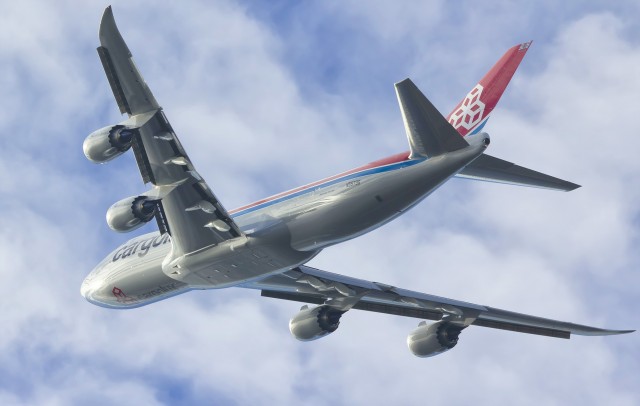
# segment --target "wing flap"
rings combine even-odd
[[[552,337],[557,338],[570,339],[571,333],[568,331],[526,325],[501,321],[477,319],[472,323],[473,325],[515,332],[517,332]]]
[[[457,177],[501,183],[566,191],[574,190],[580,187],[579,185],[517,165],[511,162],[500,159],[487,154],[483,154],[475,160],[455,176]]]
[[[142,140],[139,133],[136,133],[132,140],[132,147],[136,161],[138,167],[142,178],[145,184],[150,182],[155,184],[155,179],[153,175],[152,169]]]
[[[112,60],[106,47],[100,46],[97,49],[102,65],[115,98],[121,114],[129,113],[130,115],[131,110],[128,104],[121,84],[119,80]]]
[[[440,320],[444,314],[440,312],[423,309],[395,306],[382,303],[377,303],[364,301],[360,301],[352,307],[354,309],[407,317],[432,320]],[[306,294],[293,293],[272,291],[268,290],[261,290],[261,296],[305,303],[322,304],[326,301],[322,296],[317,296]]]

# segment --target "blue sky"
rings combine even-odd
[[[640,77],[639,5],[633,1],[581,3],[489,1],[481,2],[255,2],[214,1],[155,2],[141,0],[113,2],[115,18],[142,72],[196,166],[228,209],[408,149],[392,83],[410,76],[443,113],[447,113],[510,46],[533,39],[534,43],[485,129],[492,135],[491,154],[584,185],[571,194],[453,180],[403,217],[370,234],[324,251],[310,264],[326,270],[515,311],[610,328],[638,328],[640,243],[637,112]],[[354,311],[346,314],[337,333],[312,343],[298,343],[288,333],[288,321],[300,306],[233,289],[190,293],[132,311],[113,311],[92,306],[79,295],[80,281],[108,252],[132,236],[111,233],[104,220],[105,210],[116,200],[145,191],[133,159],[129,154],[107,165],[94,166],[82,155],[82,141],[91,131],[122,120],[96,54],[98,24],[106,2],[7,2],[0,17],[0,84],[4,93],[0,115],[0,277],[0,401],[1,405],[134,404],[461,404],[601,404],[634,405],[639,403],[640,349],[637,334],[602,338],[575,337],[567,341],[480,328],[466,329],[456,349],[431,359],[414,358],[404,342],[419,321]]]

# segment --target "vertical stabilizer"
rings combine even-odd
[[[485,124],[494,108],[497,104],[532,42],[530,41],[515,46],[509,49],[502,57],[454,109],[446,119],[462,136],[479,132]]]
[[[411,158],[424,157],[431,157],[464,148],[469,145],[455,130],[409,78],[395,84],[396,91],[411,151]]]

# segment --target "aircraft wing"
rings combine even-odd
[[[117,28],[111,8],[105,10],[101,23],[99,34],[101,45],[98,50],[104,69],[121,112],[129,114],[129,119],[123,123],[138,128],[133,138],[132,147],[144,183],[154,184],[154,189],[146,195],[158,197],[158,209],[156,217],[160,231],[171,235],[174,254],[188,253],[242,235],[240,230],[203,179],[196,170],[162,110],[133,62],[132,55]]]
[[[609,330],[533,316],[470,303],[403,289],[388,285],[354,278],[324,271],[305,266],[300,266],[284,273],[270,276],[241,286],[261,290],[262,296],[281,299],[332,306],[340,310],[356,309],[422,319],[437,320],[448,318],[462,322],[466,325],[474,325],[524,333],[569,339],[571,334],[584,335],[611,335],[629,333],[635,330]]]
[[[486,154],[483,154],[475,160],[455,176],[458,177],[492,182],[543,188],[564,191],[571,191],[581,186],[549,175],[538,172]]]

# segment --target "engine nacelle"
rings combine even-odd
[[[289,327],[292,335],[297,339],[301,341],[311,341],[325,336],[337,330],[340,318],[344,312],[325,305],[309,308],[306,305],[301,308],[301,311],[290,320]]]
[[[417,329],[410,334],[407,339],[407,343],[409,348],[414,355],[420,357],[429,357],[437,355],[447,351],[454,347],[458,341],[460,332],[464,327],[459,326],[449,322],[444,321],[440,321],[435,323],[429,324],[425,322],[420,323]]]
[[[153,218],[157,211],[157,203],[158,201],[147,196],[134,196],[122,200],[116,203],[109,208],[106,215],[106,219],[109,226],[112,230],[119,232],[127,232],[132,231],[140,227]]]
[[[118,124],[119,125],[108,126],[93,132],[86,138],[83,144],[83,150],[86,157],[94,163],[104,163],[115,158],[125,152],[131,147],[136,128]]]

